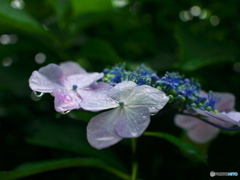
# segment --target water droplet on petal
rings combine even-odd
[[[142,116],[143,120],[144,119],[148,118],[146,116]]]
[[[101,141],[106,141],[113,140],[115,138],[113,137],[109,136],[111,137],[101,137],[96,139],[96,140]]]
[[[60,113],[63,114],[64,114],[64,115],[69,113],[70,111],[71,110],[67,110]]]
[[[45,93],[41,92],[34,91],[34,94],[38,97],[44,96],[42,95]]]

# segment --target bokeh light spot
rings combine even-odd
[[[43,53],[37,53],[35,56],[35,61],[37,64],[41,64],[45,62],[46,59],[46,55]]]
[[[217,26],[220,22],[220,20],[218,16],[214,15],[210,17],[210,22],[213,26]]]
[[[8,67],[11,66],[13,62],[12,58],[8,57],[6,57],[2,60],[2,64],[4,67]]]
[[[201,8],[198,6],[194,6],[190,8],[190,12],[192,16],[199,16],[201,13]]]

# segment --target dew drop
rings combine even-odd
[[[144,119],[148,118],[146,116],[142,116],[143,120]]]
[[[113,140],[115,138],[113,137],[99,137],[101,138],[97,138],[96,140],[101,141],[106,141]]]
[[[44,96],[42,95],[45,93],[41,92],[34,91],[34,94],[38,97]]]
[[[60,113],[63,114],[64,114],[64,115],[69,113],[70,111],[71,110],[67,110]]]

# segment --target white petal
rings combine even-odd
[[[62,63],[60,63],[60,66],[64,72],[66,76],[77,74],[85,74],[87,73],[78,63],[70,61]]]
[[[115,124],[119,118],[121,113],[121,109],[119,108],[117,108],[106,112],[104,112],[92,118],[88,124],[87,129],[87,138],[89,142],[91,145],[92,146],[98,149],[102,149],[110,146],[115,144],[121,140],[122,138],[115,132],[114,128]]]
[[[52,92],[54,88],[60,88],[64,87],[66,83],[66,79],[65,78],[64,73],[60,67],[58,65],[54,64],[50,64],[46,66],[39,69],[39,71],[34,71],[31,76],[29,80],[29,84],[32,90],[40,92],[49,93],[51,93]]]
[[[118,135],[124,138],[126,138],[139,137],[145,130],[148,126],[150,122],[150,113],[148,108],[143,106],[141,107],[124,106],[122,109],[123,109],[123,112],[120,118],[117,122],[115,126],[115,129]]]
[[[120,83],[113,87],[109,92],[109,97],[110,97],[115,100],[119,102],[123,102],[127,99],[128,99],[134,88],[137,86],[136,83],[135,83],[131,81],[124,81]]]
[[[67,78],[69,82],[70,86],[75,85],[77,85],[78,89],[86,88],[87,87],[94,83],[96,81],[102,78],[103,77],[103,73],[88,73],[84,74],[77,74],[69,76]]]
[[[109,84],[101,82],[100,82],[92,89],[93,88],[78,90],[78,91],[83,100],[81,103],[81,107],[86,110],[91,111],[98,111],[113,108],[115,108],[119,106],[118,102],[117,102],[109,97],[108,96],[107,94],[110,89],[113,87],[109,85]]]
[[[169,99],[169,97],[163,92],[157,89],[146,85],[141,85],[143,86],[139,86],[135,87],[128,99],[125,102],[126,105],[144,106],[149,108],[150,113],[156,113],[160,110],[165,106]]]

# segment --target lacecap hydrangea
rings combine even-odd
[[[111,68],[105,69],[101,72],[88,73],[80,66],[74,62],[65,62],[58,65],[54,64],[50,64],[33,72],[29,80],[29,84],[31,89],[38,94],[49,93],[54,97],[54,103],[56,111],[64,114],[75,109],[82,109],[88,111],[98,111],[110,109],[92,118],[87,127],[87,137],[90,144],[97,149],[102,149],[110,146],[118,142],[124,138],[135,138],[141,136],[148,126],[150,122],[150,117],[163,109],[168,104],[168,108],[176,109],[180,113],[197,117],[207,123],[220,128],[230,129],[235,125],[239,126],[240,113],[234,111],[226,112],[219,112],[216,105],[221,102],[221,96],[210,91],[207,95],[203,95],[200,84],[196,80],[187,78],[177,72],[167,72],[162,76],[158,76],[156,72],[142,64],[133,71],[126,70],[125,64],[117,65]]]

